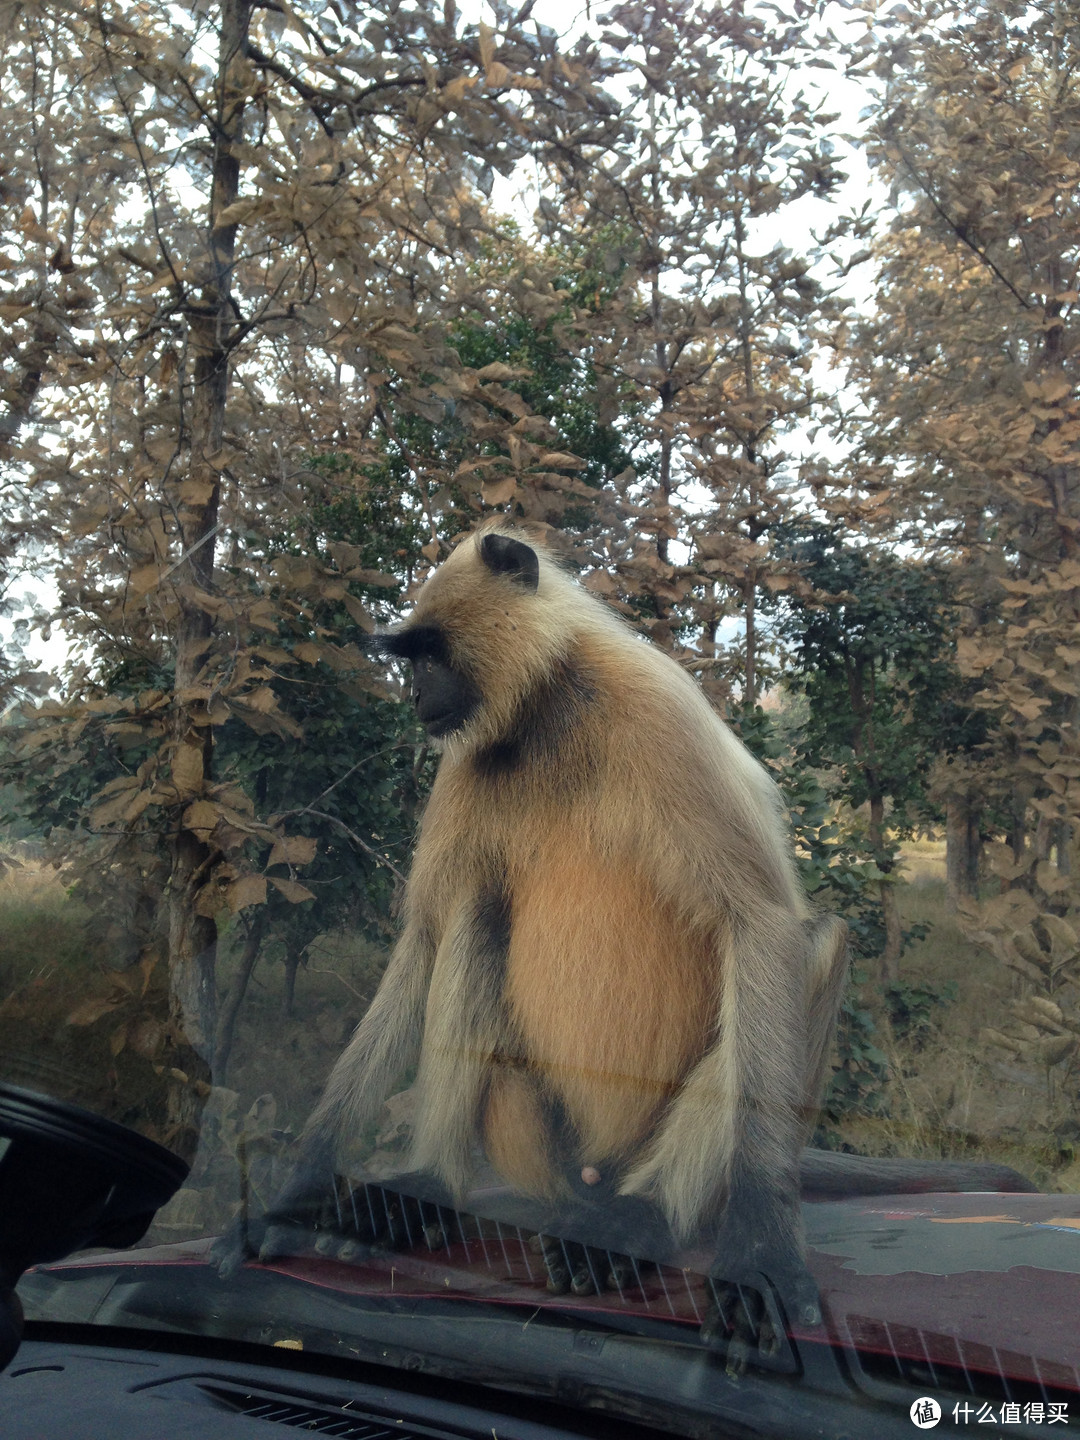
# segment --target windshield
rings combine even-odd
[[[8,1266],[31,1328],[244,1345],[446,1378],[678,1435],[908,1433],[912,1424],[1042,1426],[1077,1415],[1078,1181],[1080,641],[1076,6],[916,5],[857,19],[840,5],[536,5],[108,4],[28,4],[2,11],[0,314],[0,1198],[13,1196],[27,1090],[129,1127],[190,1167],[149,1226],[85,1221]],[[50,1189],[78,1209],[75,1152]]]

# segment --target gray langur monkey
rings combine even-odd
[[[846,926],[811,909],[799,881],[781,803],[767,772],[716,715],[691,677],[564,572],[533,533],[497,520],[466,537],[424,584],[409,617],[380,638],[385,653],[410,662],[416,713],[443,753],[422,822],[404,901],[401,935],[372,1004],[336,1065],[305,1131],[299,1175],[276,1209],[282,1215],[345,1138],[365,1133],[408,1068],[417,1064],[417,1111],[410,1163],[458,1204],[467,1190],[477,1144],[511,1187],[580,1222],[583,1238],[654,1259],[691,1242],[711,1248],[715,1273],[733,1279],[760,1274],[793,1285],[811,1317],[815,1294],[803,1266],[798,1163],[819,1103],[846,966]]]

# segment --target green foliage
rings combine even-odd
[[[817,773],[799,759],[791,739],[784,739],[772,715],[758,705],[740,708],[729,719],[746,746],[771,770],[785,800],[796,849],[797,866],[806,891],[824,911],[840,915],[849,926],[853,954],[868,957],[880,951],[883,933],[876,887],[882,876],[859,828],[840,823],[840,801],[826,789]]]
[[[305,647],[318,635],[333,634],[338,655],[369,650],[367,624],[357,622],[358,606],[384,621],[396,614],[404,581],[421,561],[422,515],[403,505],[398,456],[389,453],[384,465],[367,467],[359,478],[349,457],[330,453],[313,457],[310,501],[292,527],[269,539],[266,558],[270,566],[275,554],[337,562],[345,575],[368,573],[397,579],[397,585],[374,585],[351,579],[347,597],[318,599],[303,615],[279,628],[278,641],[285,653],[307,657],[268,680],[282,712],[301,734],[284,755],[280,733],[256,731],[231,717],[218,734],[215,761],[222,776],[238,781],[259,812],[281,818],[291,830],[317,841],[314,857],[303,865],[303,886],[313,892],[316,904],[294,903],[273,884],[267,891],[269,932],[295,956],[318,934],[343,923],[385,940],[396,878],[407,866],[419,804],[435,767],[411,708],[350,682],[350,671],[333,655],[313,660]]]
[[[804,521],[775,527],[774,544],[799,569],[802,585],[770,603],[778,615],[777,634],[792,647],[788,682],[804,695],[809,707],[795,744],[795,764],[817,773],[830,798],[844,801],[851,812],[867,806],[866,828],[859,847],[877,869],[880,922],[861,904],[853,905],[852,926],[864,953],[879,953],[885,978],[893,979],[905,943],[893,889],[899,843],[934,807],[927,794],[930,769],[937,756],[971,748],[985,736],[984,719],[965,704],[965,690],[954,661],[955,616],[947,572],[886,550],[852,544],[837,525]],[[857,885],[858,899],[865,897],[865,872]]]
[[[483,379],[483,402],[513,421],[519,457],[506,464],[506,441],[490,423],[478,442],[469,402],[462,404],[448,393],[422,404],[394,379],[388,387],[387,410],[394,416],[387,442],[387,467],[401,490],[412,487],[411,462],[420,459],[434,470],[455,475],[449,487],[454,506],[440,505],[436,523],[443,540],[468,527],[475,508],[475,481],[481,477],[483,502],[495,508],[508,504],[515,513],[525,502],[526,480],[520,468],[520,454],[575,456],[573,480],[561,479],[558,493],[547,488],[547,498],[527,506],[532,519],[540,515],[570,531],[587,529],[595,519],[593,496],[632,464],[634,402],[627,393],[601,393],[590,337],[580,318],[594,316],[601,330],[610,323],[601,314],[614,292],[623,265],[607,271],[595,257],[619,252],[620,241],[611,225],[590,237],[590,244],[547,245],[533,252],[521,244],[512,221],[498,220],[471,268],[477,290],[492,303],[466,311],[448,327],[447,340],[461,365]],[[514,290],[529,271],[551,287],[552,311],[539,321],[531,304],[533,293]]]
[[[877,1043],[877,1026],[873,1012],[860,1002],[859,991],[868,981],[867,973],[857,968],[852,974],[849,989],[843,1000],[837,1028],[835,1051],[837,1061],[828,1084],[822,1106],[822,1118],[813,1142],[828,1148],[839,1148],[840,1138],[834,1127],[851,1115],[884,1115],[887,1111],[888,1058]]]
[[[877,956],[885,939],[877,893],[881,875],[860,830],[840,824],[838,800],[829,794],[814,771],[797,760],[793,747],[799,736],[785,737],[773,715],[756,706],[743,708],[730,718],[746,746],[773,772],[787,805],[795,843],[798,870],[807,892],[823,911],[841,916],[849,927],[851,951],[856,959]],[[888,1060],[878,1043],[878,1030],[873,1012],[860,1001],[860,991],[867,983],[867,974],[856,966],[842,1002],[835,1043],[835,1063],[823,1103],[822,1118],[813,1143],[835,1148],[841,1141],[834,1127],[851,1114],[883,1114],[887,1107]]]
[[[265,634],[261,682],[283,724],[257,726],[228,711],[214,727],[212,786],[203,805],[220,807],[217,836],[229,853],[225,880],[264,875],[265,931],[288,956],[299,957],[315,935],[342,924],[384,941],[397,877],[407,865],[417,810],[433,768],[411,709],[355,680],[354,667],[362,665],[372,616],[389,618],[406,577],[420,560],[417,516],[404,507],[390,465],[358,477],[349,459],[330,454],[309,460],[308,504],[298,509],[296,521],[273,534],[251,534],[242,563],[281,577],[283,593],[293,572],[284,566],[323,562],[344,577],[298,601],[281,600],[276,634]],[[170,811],[147,806],[132,825],[99,821],[100,792],[140,773],[152,762],[156,737],[142,725],[117,723],[117,706],[148,713],[148,696],[169,694],[173,687],[172,667],[149,650],[133,648],[101,664],[89,691],[97,706],[72,725],[47,713],[17,712],[4,729],[0,751],[0,795],[5,803],[0,823],[46,837],[53,855],[70,863],[75,892],[99,917],[110,964],[127,966],[162,939],[163,895],[168,863]],[[233,910],[250,923],[253,888]],[[271,827],[244,824],[255,815],[272,817]],[[284,827],[292,839],[280,848],[273,835]]]
[[[601,421],[598,403],[596,374],[587,353],[576,353],[563,330],[569,311],[538,328],[527,316],[511,313],[485,321],[479,316],[466,317],[450,334],[463,364],[478,370],[500,362],[527,372],[519,378],[504,380],[505,387],[519,395],[531,414],[548,419],[554,428],[549,442],[553,448],[570,452],[584,462],[577,476],[594,490],[632,463],[623,437],[613,423]],[[563,514],[559,523],[566,529],[580,528],[589,511],[578,504]]]
[[[895,1037],[915,1051],[922,1048],[939,1022],[941,1008],[956,1001],[957,985],[952,980],[939,985],[926,981],[917,983],[896,982],[886,987],[884,993],[886,1009]]]
[[[925,779],[935,755],[971,746],[983,737],[984,718],[962,704],[962,686],[953,661],[953,616],[946,573],[889,552],[846,543],[837,526],[803,523],[778,528],[774,536],[777,549],[795,561],[815,592],[811,598],[785,596],[779,603],[778,634],[791,645],[791,677],[810,702],[798,752],[804,764],[833,771],[832,789],[856,809],[868,800],[890,798],[896,806],[925,805]]]

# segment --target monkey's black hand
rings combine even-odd
[[[572,1293],[585,1295],[640,1285],[642,1272],[669,1258],[676,1248],[669,1225],[655,1206],[640,1197],[594,1192],[558,1216],[557,1227],[540,1237],[550,1290],[557,1294]]]
[[[302,1161],[295,1166],[288,1181],[265,1212],[255,1215],[241,1214],[211,1248],[211,1256],[222,1278],[231,1278],[245,1261],[252,1258],[267,1260],[285,1254],[303,1253],[313,1247],[320,1232],[327,1228],[333,1197],[336,1201],[337,1179],[330,1168]]]
[[[312,1252],[347,1262],[362,1259],[373,1253],[406,1249],[425,1242],[429,1249],[443,1242],[439,1207],[448,1197],[433,1177],[417,1174],[396,1177],[392,1187],[369,1183],[352,1184],[346,1179],[330,1173],[321,1177],[308,1166],[300,1166],[266,1213],[256,1219],[239,1218],[211,1250],[222,1278],[230,1278],[247,1258],[255,1258],[264,1263],[281,1257]]]
[[[821,1300],[817,1284],[807,1268],[798,1242],[787,1227],[780,1235],[770,1227],[750,1223],[745,1216],[727,1218],[717,1239],[715,1260],[710,1271],[711,1308],[700,1331],[705,1343],[725,1348],[729,1375],[740,1376],[755,1353],[767,1359],[777,1356],[789,1329],[819,1326],[822,1322]]]
[[[642,1277],[654,1269],[653,1262],[608,1249],[585,1245],[546,1234],[537,1236],[547,1275],[547,1289],[558,1296],[570,1292],[582,1296],[612,1291],[622,1292],[642,1285]]]

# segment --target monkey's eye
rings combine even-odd
[[[440,661],[445,664],[449,662],[449,652],[446,640],[441,630],[434,626],[417,625],[378,636],[378,644],[384,655],[407,660],[414,663],[420,660]]]

